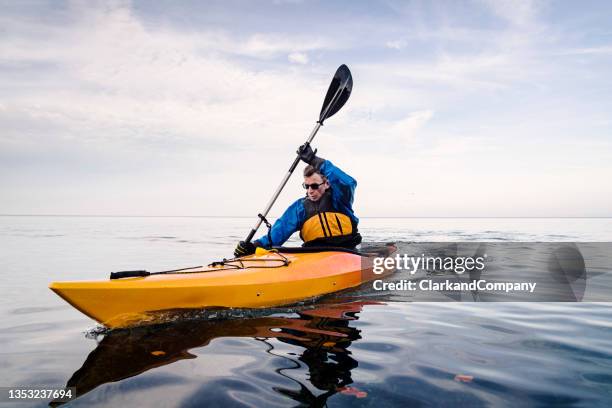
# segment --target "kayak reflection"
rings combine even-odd
[[[206,346],[214,339],[225,337],[250,337],[267,344],[267,352],[276,355],[270,339],[305,348],[297,359],[308,367],[310,384],[325,393],[316,395],[305,385],[288,375],[287,370],[298,369],[301,364],[294,360],[294,367],[274,370],[279,374],[299,384],[297,389],[274,387],[274,391],[301,403],[312,405],[324,405],[327,398],[346,389],[352,383],[351,370],[359,366],[348,349],[353,342],[361,338],[359,330],[351,326],[351,321],[358,319],[357,313],[361,311],[364,305],[383,304],[375,301],[357,301],[341,303],[318,304],[315,308],[298,311],[290,317],[269,316],[244,319],[214,320],[191,320],[162,325],[110,331],[89,355],[81,368],[74,373],[65,387],[76,387],[76,395],[80,397],[101,385],[136,376],[146,371],[182,360],[197,358],[188,350]],[[52,402],[50,406],[59,406],[61,402]]]

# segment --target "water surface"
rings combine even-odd
[[[204,264],[230,255],[235,244],[250,228],[253,220],[244,218],[120,217],[4,217],[0,217],[0,276],[3,294],[0,298],[0,386],[46,385],[51,386],[75,385],[82,395],[69,406],[390,406],[398,405],[465,406],[611,406],[612,396],[612,306],[602,303],[416,303],[364,289],[332,296],[296,309],[276,309],[239,319],[205,319],[195,316],[159,326],[106,332],[95,329],[96,325],[53,294],[47,287],[51,280],[104,279],[110,271],[130,269],[163,270]],[[360,231],[371,241],[611,241],[612,229],[611,219],[362,219]]]

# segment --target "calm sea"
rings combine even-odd
[[[254,220],[249,218],[154,217],[0,216],[0,275],[2,294],[0,301],[0,386],[76,386],[80,396],[68,406],[145,406],[149,407],[234,406],[278,407],[295,406],[477,406],[612,406],[612,303],[418,303],[384,300],[363,291],[326,298],[304,309],[280,309],[243,318],[217,319],[194,318],[153,327],[105,332],[50,291],[47,284],[56,280],[105,279],[110,271],[136,269],[163,270],[207,264],[231,255],[235,243],[246,235]],[[551,241],[612,242],[612,219],[421,219],[363,218],[359,229],[369,241]],[[46,406],[50,401],[15,403],[19,406]]]

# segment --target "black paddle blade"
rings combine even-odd
[[[347,101],[351,93],[353,82],[351,73],[348,67],[343,64],[337,70],[328,89],[320,114],[319,121],[322,125],[325,120],[332,116],[340,110]]]

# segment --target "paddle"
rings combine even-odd
[[[347,66],[343,64],[337,70],[332,80],[325,97],[318,121],[307,139],[306,144],[310,144],[325,120],[339,111],[347,101],[351,93],[353,83],[351,73]],[[294,160],[263,212],[258,215],[259,219],[248,235],[245,241],[250,242],[275,202],[300,161],[299,154]]]

